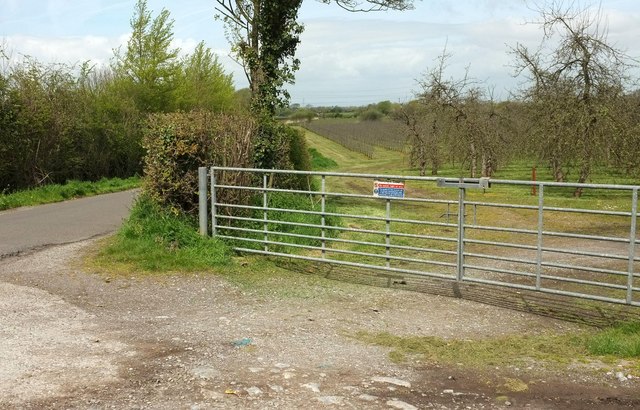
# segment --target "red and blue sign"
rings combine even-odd
[[[405,184],[402,182],[392,182],[378,181],[374,181],[373,194],[374,197],[399,198],[404,198],[405,188]]]

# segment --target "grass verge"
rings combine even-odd
[[[69,181],[65,184],[53,184],[27,190],[19,191],[9,194],[0,194],[0,210],[10,209],[25,206],[31,206],[62,201],[75,198],[90,196],[127,190],[139,187],[142,180],[138,177],[131,177],[126,179],[116,178],[108,179],[104,178],[96,182],[80,181]]]
[[[291,270],[280,267],[268,258],[260,256],[237,256],[232,258],[233,253],[228,244],[220,240],[200,236],[194,221],[188,218],[163,209],[145,196],[140,196],[134,205],[130,215],[117,234],[99,245],[97,252],[84,261],[85,267],[89,269],[111,277],[118,276],[166,274],[213,273],[246,292],[271,298],[315,299],[329,296],[348,288],[350,295],[357,286],[347,283],[340,283],[312,275],[301,275]]]
[[[105,247],[101,249],[93,262],[99,267],[105,267],[111,271],[163,272],[176,271],[189,272],[199,270],[208,270],[214,267],[224,266],[230,262],[231,253],[228,247],[219,240],[200,236],[197,231],[194,221],[184,216],[174,214],[163,209],[148,198],[141,196],[135,203],[130,216],[116,236],[111,239]]]
[[[381,333],[358,332],[354,338],[367,343],[390,348],[390,360],[401,363],[411,356],[418,356],[426,361],[450,364],[461,362],[474,367],[485,367],[515,365],[526,365],[532,363],[547,365],[564,365],[576,362],[588,363],[596,360],[612,364],[622,360],[627,361],[636,371],[640,371],[640,323],[629,323],[595,332],[586,331],[577,333],[561,334],[545,334],[529,336],[510,336],[475,340],[445,339],[435,337],[397,336],[385,332]]]
[[[604,330],[595,335],[589,339],[587,345],[590,352],[597,355],[607,355],[625,358],[640,358],[640,321],[633,323],[627,323]]]
[[[325,156],[316,149],[314,148],[309,148],[309,152],[311,159],[311,164],[312,170],[327,170],[337,168],[338,166],[337,162],[332,159]]]

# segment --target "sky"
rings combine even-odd
[[[445,76],[460,78],[466,70],[479,85],[491,91],[496,99],[505,99],[527,80],[523,77],[514,77],[513,59],[508,50],[519,43],[534,49],[539,45],[543,34],[539,26],[531,23],[537,16],[532,7],[532,0],[416,0],[414,10],[400,12],[350,13],[333,4],[327,5],[314,0],[304,0],[299,19],[305,26],[297,54],[302,63],[294,85],[288,87],[292,103],[317,106],[341,106],[364,105],[381,101],[404,102],[411,100],[419,89],[418,82],[428,70],[436,66],[438,58],[445,48],[450,55]],[[89,60],[98,65],[108,65],[116,47],[126,47],[135,0],[0,0],[0,44],[15,60],[26,54],[41,61],[74,64]],[[247,87],[247,81],[241,67],[229,57],[229,47],[221,22],[214,20],[214,0],[146,0],[155,17],[165,7],[174,19],[174,45],[189,54],[202,39],[217,54],[226,71],[233,74],[236,89]],[[640,0],[603,0],[598,3],[607,26],[609,42],[640,60]],[[640,77],[637,69],[633,74]]]

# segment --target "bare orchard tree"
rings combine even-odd
[[[539,25],[543,32],[543,39],[539,48],[533,52],[520,43],[511,49],[516,59],[517,74],[527,73],[531,84],[524,92],[536,118],[535,137],[539,141],[538,150],[543,159],[547,161],[557,182],[567,180],[571,164],[575,164],[577,171],[577,182],[583,183],[589,180],[593,167],[603,156],[608,138],[625,126],[616,114],[619,100],[624,97],[625,87],[629,80],[627,72],[632,61],[624,52],[609,44],[603,16],[599,9],[576,8],[574,2],[555,0],[537,8],[540,19],[534,23]],[[579,197],[582,191],[578,188],[574,194]]]
[[[627,174],[636,177],[640,177],[640,89],[626,95],[623,100],[619,101],[620,105],[616,111],[622,116],[624,124],[629,124],[629,126],[622,127],[608,139],[610,146],[610,156],[609,160],[617,169],[621,170]]]
[[[425,176],[429,163],[431,166],[431,175],[437,175],[442,162],[440,136],[439,132],[441,118],[431,111],[423,104],[418,101],[412,101],[402,105],[394,112],[394,118],[405,126],[407,138],[407,142],[410,150],[410,166],[418,168],[421,176]]]
[[[420,101],[426,109],[430,127],[422,127],[426,134],[422,139],[433,144],[424,151],[442,158],[443,145],[448,146],[450,158],[458,158],[468,167],[471,177],[476,177],[479,169],[483,176],[491,176],[496,169],[498,155],[501,145],[497,117],[492,99],[487,99],[486,94],[468,74],[468,68],[462,78],[445,78],[448,58],[452,57],[445,50],[438,59],[438,65],[426,73],[418,82],[420,89],[418,93]],[[432,159],[432,164],[438,166],[443,162]],[[412,145],[412,150],[420,151],[422,148]]]

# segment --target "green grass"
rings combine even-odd
[[[355,338],[367,343],[390,348],[389,357],[396,362],[402,363],[410,356],[418,356],[427,361],[451,364],[461,362],[474,367],[482,367],[516,365],[523,365],[533,362],[550,366],[568,364],[575,361],[585,363],[596,361],[601,361],[614,364],[623,359],[631,362],[632,367],[640,371],[640,323],[629,323],[594,332],[586,331],[563,334],[544,334],[528,336],[512,336],[472,340],[444,339],[436,337],[396,336],[386,332],[374,334],[366,332],[356,333]]]
[[[200,236],[193,220],[164,210],[146,197],[142,196],[136,202],[129,217],[120,230],[99,253],[93,262],[99,267],[106,267],[111,270],[153,272],[208,270],[215,267],[226,266],[230,261],[231,253],[228,247],[219,240]]]
[[[80,181],[69,181],[65,184],[53,184],[27,190],[19,191],[9,194],[0,194],[0,210],[10,209],[25,206],[31,206],[62,201],[70,199],[95,195],[122,191],[139,187],[142,180],[138,177],[131,177],[126,179],[115,178],[111,179],[102,179],[96,182]]]
[[[522,364],[529,360],[560,363],[566,362],[578,356],[583,356],[587,353],[580,336],[575,334],[557,335],[523,336],[511,336],[472,340],[452,339],[444,339],[436,337],[396,336],[385,332],[376,334],[364,332],[358,332],[356,338],[364,342],[385,347],[391,348],[390,357],[394,362],[404,362],[408,356],[419,356],[426,361],[451,364],[461,362],[474,367],[495,366],[501,366],[511,364]]]
[[[311,159],[311,164],[312,170],[327,170],[337,168],[338,166],[337,162],[332,159],[325,156],[320,153],[317,149],[313,148],[309,148],[309,152]]]
[[[633,323],[627,323],[604,330],[595,335],[589,339],[587,345],[590,352],[595,355],[607,355],[624,358],[640,358],[640,321]]]

